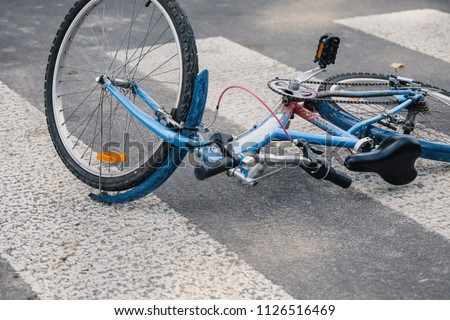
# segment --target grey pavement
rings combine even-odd
[[[59,298],[199,298],[228,297],[237,298],[278,297],[302,299],[450,299],[450,247],[447,224],[450,204],[444,189],[449,173],[448,167],[422,164],[423,181],[402,189],[390,188],[372,177],[358,176],[353,189],[343,190],[331,184],[315,181],[303,172],[286,170],[253,188],[247,188],[221,175],[202,182],[195,181],[191,168],[181,169],[150,197],[134,205],[114,207],[112,215],[102,218],[109,209],[90,203],[86,196],[90,190],[68,174],[62,193],[58,194],[58,175],[63,176],[64,168],[52,174],[42,173],[30,162],[24,162],[31,171],[22,173],[20,165],[12,166],[16,172],[8,173],[0,200],[0,238],[4,240],[0,247],[0,299]],[[407,1],[333,1],[263,0],[233,1],[180,0],[190,20],[200,44],[210,45],[218,36],[241,46],[234,57],[245,53],[266,56],[277,63],[275,70],[290,72],[311,68],[317,40],[322,33],[332,32],[340,36],[342,43],[336,64],[330,68],[329,74],[352,71],[393,72],[388,67],[391,62],[404,62],[409,76],[449,89],[448,62],[335,22],[340,19],[426,8],[450,13],[450,6],[447,0]],[[42,116],[45,65],[54,34],[73,1],[48,0],[37,2],[19,1],[0,1],[0,81],[9,87],[3,91],[15,97],[2,100],[37,109],[30,121],[36,128],[37,154],[51,153]],[[14,141],[25,141],[29,135],[26,126],[15,134],[13,126],[4,126],[2,150],[12,150],[4,159],[18,161]],[[240,79],[238,59],[233,57],[227,68],[233,77],[212,74],[210,106],[218,89]],[[27,231],[36,226],[30,218],[39,213],[35,221],[45,225],[55,212],[57,221],[68,226],[68,230],[49,224],[55,233]],[[218,129],[237,132],[247,125],[224,113],[220,119]],[[45,237],[58,238],[63,235],[58,254],[74,253],[63,268]],[[116,281],[125,273],[129,283],[117,281],[117,288],[99,275],[106,262],[112,264],[108,271]],[[259,67],[247,78],[248,85],[257,87],[258,75],[267,73]],[[206,49],[199,65],[215,70]],[[91,292],[86,274],[100,284],[98,292]],[[136,232],[143,238],[123,244],[124,238]],[[195,296],[196,281],[205,288],[205,296]],[[241,291],[231,288],[230,279],[243,282]],[[119,260],[107,254],[112,250],[119,250],[125,259]],[[164,264],[186,267],[193,260],[193,269],[167,268]],[[55,168],[62,167],[55,153],[47,159],[55,162]],[[42,241],[43,251],[26,240]],[[161,256],[170,253],[172,249],[180,254],[166,259]],[[134,265],[136,260],[150,268],[140,269]],[[177,233],[177,244],[170,240],[171,232]],[[47,272],[44,267],[53,263],[58,265]],[[82,271],[84,264],[93,264],[89,271]],[[26,187],[26,181],[35,182],[37,187]],[[142,224],[151,236],[145,240]],[[388,193],[397,193],[400,198],[390,198]],[[105,259],[97,263],[100,254],[106,254]],[[25,116],[17,109],[17,119]],[[82,229],[72,227],[77,223],[82,223]],[[228,279],[224,267],[231,269]],[[159,235],[167,242],[154,240]],[[191,258],[208,256],[200,261]],[[154,241],[162,247],[151,247]],[[140,285],[131,279],[141,279]],[[90,223],[99,227],[91,230]],[[216,293],[211,287],[221,288]]]

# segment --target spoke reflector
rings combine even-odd
[[[100,152],[102,153],[97,153],[97,160],[99,161],[113,163],[122,163],[126,161],[126,156],[124,153],[114,152]]]

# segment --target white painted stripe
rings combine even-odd
[[[450,240],[450,165],[447,163],[442,163],[423,159],[419,159],[416,165],[418,176],[414,182],[405,186],[395,186],[387,184],[378,176],[374,174],[364,174],[350,173],[354,178],[353,187],[358,191],[364,193],[388,207],[401,213],[407,217],[416,221],[426,228],[439,234]]]
[[[267,82],[275,77],[284,78],[296,78],[300,71],[279,62],[222,37],[214,37],[216,38],[201,39],[197,41],[199,56],[199,68],[210,70],[210,83],[207,108],[214,110],[220,95],[225,88],[232,85],[240,85],[254,92],[271,107],[277,105],[280,101],[280,96],[268,89]],[[253,97],[244,91],[234,89],[226,94],[221,102],[220,115],[244,128],[249,129],[270,115],[266,109]],[[294,121],[290,129],[317,130],[317,128],[304,121]]]
[[[336,20],[335,22],[364,32],[398,44],[410,49],[423,53],[450,63],[450,14],[436,10],[428,9],[423,9],[419,10],[414,10],[383,14],[365,16]]]
[[[153,195],[131,204],[111,206],[95,203],[87,197],[89,189],[73,177],[58,158],[49,138],[44,117],[39,111],[0,82],[0,139],[2,143],[1,162],[2,182],[0,186],[0,254],[32,287],[41,299],[209,299],[213,298],[230,299],[291,299],[290,295],[272,283],[226,248]]]
[[[268,80],[278,75],[285,74],[291,76],[295,76],[295,69],[290,68],[229,40],[221,37],[198,40],[199,56],[199,66],[210,71],[210,85],[208,105],[211,109],[215,108],[217,101],[222,90],[231,85],[240,85],[245,87],[256,93],[271,106],[275,104],[279,97],[268,90],[266,84]],[[256,123],[269,115],[262,105],[249,94],[234,88],[225,95],[222,101],[220,114],[229,120],[246,128],[249,128]]]

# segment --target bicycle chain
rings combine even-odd
[[[345,85],[350,86],[386,86],[386,83],[380,83],[382,82],[377,83],[371,82],[369,83],[345,83]],[[304,83],[309,84],[328,85],[341,85],[343,84],[338,82],[334,82],[318,81],[309,80],[301,82]]]
[[[394,101],[378,101],[356,100],[351,100],[353,99],[346,100],[327,98],[305,98],[300,99],[303,101],[308,101],[312,102],[321,100],[330,101],[335,103],[358,104],[370,104],[393,105],[398,103]],[[427,106],[425,101],[421,100],[415,102],[406,108],[406,109],[418,112],[429,112],[430,110],[429,106]],[[302,81],[302,84],[327,85],[341,85],[343,84],[338,82],[316,81],[312,80]],[[367,83],[345,83],[346,86],[386,86],[386,83],[376,82],[371,82]],[[268,84],[269,88],[273,91],[279,94],[280,93],[271,88],[269,84],[272,80]],[[289,81],[289,79],[277,79],[284,81]]]
[[[377,104],[390,105],[397,103],[394,101],[378,101],[356,100],[346,100],[327,98],[305,98],[300,99],[303,101],[311,101],[309,102],[318,101],[331,101],[335,103],[361,104]],[[338,83],[321,81],[315,81],[309,80],[307,81],[303,81],[302,84],[326,85],[342,85],[342,83]],[[386,83],[376,83],[372,82],[370,83],[347,83],[344,85],[353,86],[386,86]],[[269,84],[272,80],[268,82],[268,87],[277,94],[281,94],[274,90]],[[288,81],[291,79],[276,79],[283,81]]]

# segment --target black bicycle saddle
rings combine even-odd
[[[422,150],[420,143],[415,139],[409,136],[403,135],[393,135],[382,141],[376,150],[366,153],[354,154],[347,157],[345,161],[345,165],[349,170],[361,172],[374,172],[378,174],[387,182],[394,185],[403,185],[412,182],[417,176],[417,172],[414,166],[417,159],[421,156]]]

